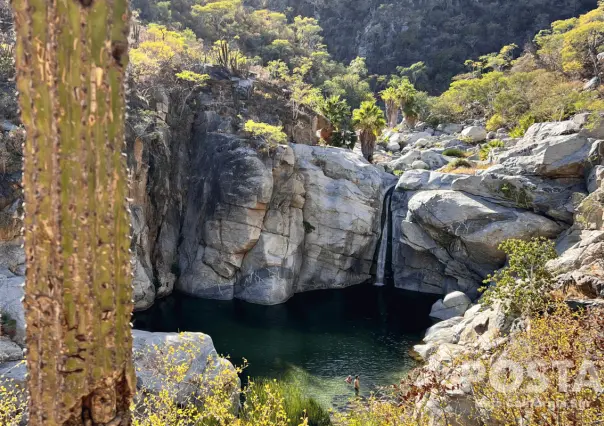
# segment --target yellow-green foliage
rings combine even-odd
[[[23,418],[27,407],[27,393],[20,385],[9,380],[0,380],[0,425],[7,426],[19,426]]]
[[[479,152],[479,156],[482,161],[486,161],[487,160],[492,149],[497,148],[501,148],[505,146],[504,142],[500,140],[493,140],[486,143],[481,146]]]
[[[209,75],[205,74],[200,74],[190,71],[186,70],[176,74],[176,77],[182,80],[191,82],[196,84],[197,85],[202,85],[209,79]]]
[[[484,282],[488,287],[482,289],[484,293],[481,302],[487,305],[497,302],[502,304],[505,311],[515,314],[530,314],[544,310],[550,299],[549,293],[552,289],[553,283],[553,277],[545,265],[548,261],[557,257],[554,242],[543,238],[535,238],[529,241],[511,239],[504,242],[499,246],[499,250],[505,252],[508,258],[508,265],[486,278]],[[506,194],[503,188],[504,195],[514,195],[510,193]]]
[[[204,55],[202,46],[197,40],[193,32],[189,30],[179,31],[169,30],[164,25],[151,24],[146,27],[141,28],[140,35],[140,41],[137,47],[130,49],[129,54],[132,66],[135,73],[142,75],[147,75],[158,73],[162,67],[166,67],[169,62],[173,66],[181,63],[202,62]]]
[[[473,385],[473,395],[481,409],[474,414],[481,424],[521,425],[535,426],[546,425],[569,426],[598,424],[604,414],[604,393],[598,391],[602,379],[596,373],[604,371],[604,340],[602,334],[604,319],[602,309],[591,312],[572,312],[566,304],[560,303],[542,316],[531,317],[523,331],[514,334],[509,343],[498,348],[492,359],[500,360],[504,359],[521,368],[525,374],[516,390],[503,392],[492,385],[489,380],[476,381]],[[492,377],[494,373],[492,365],[482,357],[483,353],[474,353],[473,358],[484,367],[485,376]],[[511,384],[519,378],[513,370],[504,383]],[[503,380],[506,371],[494,375]],[[582,387],[581,381],[591,383]],[[469,361],[465,358],[462,363]],[[562,373],[567,368],[566,374]]]
[[[578,18],[554,22],[549,30],[540,32],[535,39],[538,49],[536,53],[526,53],[515,62],[511,61],[511,53],[514,49],[513,45],[504,47],[498,54],[485,55],[478,61],[468,61],[474,71],[471,75],[467,75],[452,83],[449,89],[432,103],[432,118],[437,121],[461,121],[471,118],[486,118],[488,131],[504,127],[512,130],[515,137],[522,136],[530,123],[562,120],[578,112],[603,110],[604,102],[599,91],[582,91],[583,83],[577,78],[590,78],[600,72],[597,56],[604,48],[604,4],[600,7]]]
[[[250,417],[250,411],[259,411],[259,407],[269,407],[274,405],[271,401],[276,399],[282,401],[279,408],[282,408],[281,418],[285,414],[288,426],[298,426],[301,420],[306,418],[311,426],[326,426],[331,425],[329,413],[324,409],[313,399],[303,396],[298,385],[288,381],[262,380],[257,382],[251,382],[248,388],[246,399],[246,406],[243,415],[246,419]]]
[[[253,120],[248,120],[245,124],[244,130],[272,145],[277,144],[287,144],[287,135],[283,132],[283,128],[280,126],[275,126],[265,123],[254,122]]]
[[[539,48],[537,54],[551,68],[580,76],[591,77],[598,74],[597,55],[603,51],[604,33],[604,3],[596,9],[577,18],[554,22],[549,30],[542,31],[536,36],[535,41]]]
[[[428,419],[419,420],[419,416],[415,417],[412,408],[408,405],[400,405],[396,398],[382,400],[372,396],[367,402],[356,400],[351,403],[350,409],[343,413],[335,413],[334,424],[338,426],[389,426],[393,425],[402,426],[427,426],[429,423]]]

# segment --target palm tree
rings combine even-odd
[[[418,92],[408,78],[404,76],[395,89],[400,106],[400,108],[403,112],[405,120],[409,127],[413,128],[417,120],[418,116],[416,112],[416,97]]]
[[[353,124],[355,128],[359,133],[359,137],[361,142],[362,155],[371,163],[377,137],[386,125],[386,121],[383,112],[376,104],[376,99],[371,100],[362,102],[361,107],[353,111]]]
[[[393,87],[389,87],[381,92],[380,91],[380,95],[386,106],[386,115],[388,119],[388,126],[392,128],[397,125],[399,111],[399,107],[400,103],[398,91]]]

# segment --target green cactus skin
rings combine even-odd
[[[131,425],[129,407],[135,388],[130,320],[132,309],[129,222],[127,203],[128,174],[122,152],[124,143],[125,97],[124,81],[127,63],[129,14],[127,0],[13,0],[17,38],[16,61],[22,120],[27,130],[27,139],[24,147],[25,245],[27,264],[25,299],[30,426]]]

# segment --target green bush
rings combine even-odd
[[[442,155],[451,157],[464,158],[466,157],[466,153],[463,151],[459,149],[455,148],[450,148],[443,151]]]
[[[506,120],[500,115],[501,114],[496,113],[487,121],[486,126],[486,130],[491,131],[495,131],[506,126],[507,124]]]
[[[473,167],[473,163],[465,159],[464,159],[459,158],[455,160],[449,165],[451,169],[464,168],[471,168]]]
[[[257,394],[259,403],[264,406],[268,406],[268,395],[277,395],[281,397],[283,401],[283,406],[288,419],[288,426],[298,426],[302,418],[306,416],[309,426],[326,426],[331,425],[329,413],[315,400],[302,395],[300,388],[297,384],[284,381],[280,381],[263,379],[255,382],[255,387]]]
[[[492,140],[487,143],[482,145],[479,152],[479,157],[482,161],[486,161],[487,160],[492,149],[497,148],[502,148],[506,145],[503,141],[499,140]]]
[[[283,128],[280,126],[275,126],[265,123],[259,123],[252,120],[248,120],[245,124],[244,130],[272,145],[285,144],[287,143],[287,135],[283,132]]]
[[[536,121],[534,117],[530,114],[527,114],[520,119],[517,126],[513,128],[509,135],[513,138],[520,138],[524,136],[526,132]]]
[[[543,238],[534,238],[529,241],[511,239],[500,244],[499,249],[506,253],[508,257],[508,265],[488,276],[484,282],[489,287],[483,287],[484,294],[481,300],[483,304],[490,305],[497,302],[502,304],[505,311],[512,314],[520,315],[536,313],[546,308],[550,299],[549,292],[553,289],[554,279],[546,267],[547,262],[557,257],[554,242]]]

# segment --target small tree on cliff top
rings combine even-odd
[[[363,102],[359,108],[353,111],[353,126],[359,131],[359,135],[363,156],[370,162],[372,162],[373,153],[375,148],[375,144],[378,136],[379,136],[386,125],[386,121],[383,112],[376,104],[375,98],[372,100]]]

